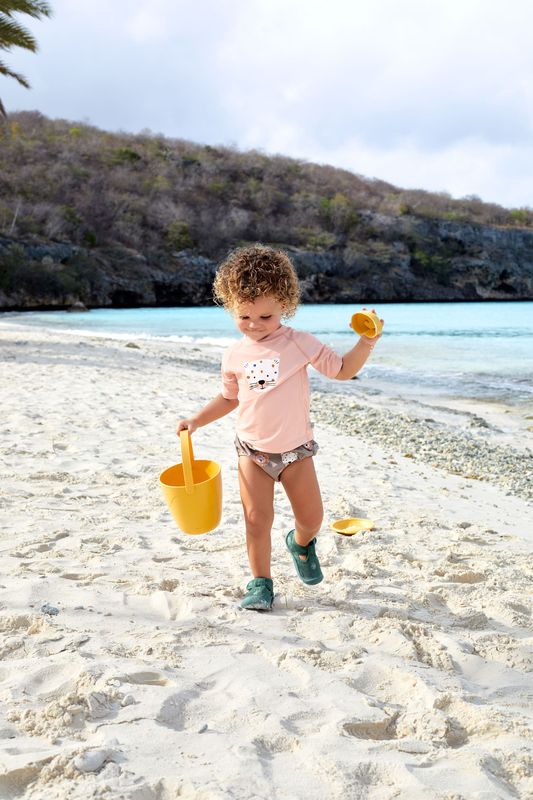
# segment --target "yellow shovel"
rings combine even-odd
[[[342,535],[347,536],[351,536],[359,532],[366,530],[372,530],[374,527],[374,523],[372,520],[364,518],[348,518],[340,520],[331,523],[330,528]]]

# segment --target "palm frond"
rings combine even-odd
[[[25,14],[37,19],[51,16],[52,12],[50,4],[44,0],[0,0],[0,50],[8,51],[15,47],[20,47],[33,52],[37,50],[37,42],[31,33],[14,19],[13,15],[18,13]],[[24,87],[29,89],[30,85],[28,81],[22,74],[12,71],[7,65],[0,61],[0,75],[13,78]],[[0,99],[0,119],[5,119],[7,115],[4,105]]]
[[[20,47],[35,52],[37,49],[37,41],[27,29],[22,26],[17,22],[8,18],[0,12],[0,49],[8,50],[14,47]]]
[[[7,65],[0,61],[0,75],[13,78],[26,88],[30,88],[30,84],[24,76],[19,73],[13,72]]]
[[[0,0],[0,12],[12,17],[13,13],[23,13],[38,19],[44,16],[52,16],[52,10],[50,4],[44,0]]]

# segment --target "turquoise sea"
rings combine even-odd
[[[434,395],[473,398],[519,405],[533,402],[533,302],[488,302],[484,303],[433,303],[376,305],[376,310],[385,321],[384,336],[360,376],[366,388],[413,397]],[[223,347],[240,336],[227,313],[216,307],[97,309],[88,313],[44,312],[0,313],[0,335],[2,321],[23,326],[36,326],[60,330],[77,337],[98,334],[126,340],[165,339],[179,347],[180,343],[196,343],[200,346]],[[356,306],[336,305],[303,305],[287,324],[312,333],[342,353],[355,344],[355,335],[348,326]]]

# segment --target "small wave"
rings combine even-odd
[[[7,322],[0,320],[0,326],[25,330],[31,329],[44,331],[51,334],[74,336],[80,338],[91,338],[106,339],[118,341],[142,341],[165,342],[211,346],[224,348],[234,343],[238,337],[218,337],[183,335],[155,335],[143,332],[118,332],[95,328],[88,329],[41,325]]]
[[[531,330],[526,328],[522,329],[505,328],[498,330],[492,328],[484,330],[466,329],[448,330],[450,329],[434,330],[425,330],[421,329],[413,330],[393,330],[384,331],[383,335],[399,337],[423,337],[421,336],[447,338],[445,337],[456,338],[475,339],[486,338],[490,339],[532,337]]]
[[[153,336],[147,337],[153,340],[169,342],[200,344],[221,347],[226,347],[237,341],[237,337],[233,338],[229,337],[196,337],[186,336],[171,335],[167,336]]]

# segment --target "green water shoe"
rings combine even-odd
[[[250,610],[271,611],[274,599],[273,586],[273,581],[269,578],[258,577],[251,580],[247,585],[247,593],[240,602],[240,607],[244,609]]]
[[[321,570],[319,561],[315,551],[316,537],[306,546],[299,545],[294,539],[295,531],[291,529],[285,538],[286,546],[292,556],[296,570],[301,580],[308,585],[315,585],[319,583],[323,580],[323,574]],[[300,555],[307,556],[301,560]]]

